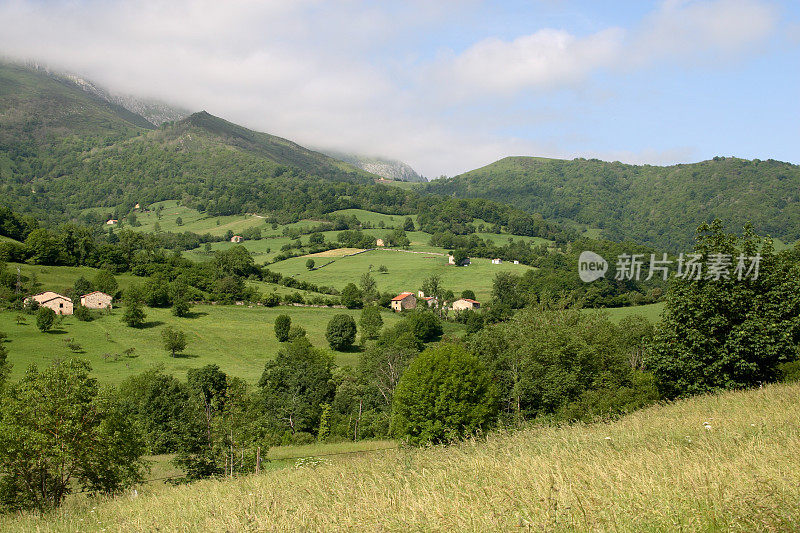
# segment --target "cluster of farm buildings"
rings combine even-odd
[[[28,304],[35,301],[40,307],[46,307],[52,309],[56,314],[63,315],[72,315],[74,311],[74,305],[72,299],[52,291],[47,291],[42,293],[31,296],[27,299]],[[111,309],[113,297],[105,293],[98,291],[94,291],[80,297],[80,305],[89,309]]]
[[[417,296],[412,292],[403,292],[393,298],[391,302],[391,308],[396,312],[401,312],[407,310],[415,309],[422,301],[429,307],[433,307],[438,304],[438,300],[434,297],[425,295],[423,291],[418,291]],[[461,298],[454,301],[449,307],[454,311],[475,310],[480,308],[480,303],[475,300],[467,298]],[[447,301],[444,305],[447,306]]]

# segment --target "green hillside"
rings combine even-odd
[[[564,160],[529,157],[509,157],[450,179],[436,180],[425,187],[426,191],[466,198],[485,198],[503,201],[528,211],[542,214],[545,218],[569,222],[584,228],[600,228],[604,238],[620,241],[626,239],[667,249],[684,251],[692,244],[696,226],[720,217],[728,230],[739,231],[748,220],[753,222],[756,232],[794,243],[800,236],[800,166],[773,160],[746,160],[735,158],[717,158],[707,161],[663,167],[647,165],[641,166],[582,159]]]
[[[288,314],[294,323],[306,329],[310,341],[320,347],[327,347],[324,328],[335,314],[346,313],[358,318],[359,311],[339,309],[283,306],[271,308],[256,306],[194,306],[192,318],[176,318],[166,309],[147,308],[147,327],[139,329],[127,327],[121,320],[122,310],[114,310],[111,316],[103,315],[90,322],[81,322],[73,316],[64,317],[62,325],[47,334],[36,329],[35,317],[28,316],[25,324],[16,325],[16,312],[0,311],[0,331],[9,334],[5,346],[8,350],[13,379],[19,379],[31,363],[45,367],[55,358],[79,357],[92,363],[93,375],[105,383],[118,383],[130,376],[141,373],[155,365],[164,365],[166,371],[183,379],[188,369],[216,363],[225,372],[254,384],[260,376],[267,361],[273,359],[281,346],[273,332],[274,319],[281,314]],[[161,333],[165,326],[174,326],[186,332],[188,344],[185,355],[172,359],[162,346]],[[338,365],[356,365],[360,354],[354,352],[334,352]],[[399,316],[386,310],[383,314],[384,323],[392,325],[399,321]],[[82,353],[74,354],[63,339],[72,339],[83,347]],[[131,348],[135,350],[130,356],[124,352]]]
[[[157,129],[145,119],[121,107],[93,96],[71,83],[38,70],[0,63],[0,189],[5,203],[16,210],[34,215],[43,220],[64,221],[91,207],[121,208],[124,215],[134,204],[187,197],[194,198],[205,209],[210,201],[223,214],[241,213],[247,210],[278,208],[286,197],[298,197],[298,206],[311,203],[308,194],[286,192],[306,180],[315,183],[324,180],[372,183],[376,176],[282,138],[249,130],[203,112],[196,113],[183,120],[165,124]],[[257,195],[258,191],[278,188],[279,193]]]
[[[178,487],[153,484],[111,500],[74,499],[62,509],[48,514],[0,515],[0,529],[7,531],[149,531],[161,530],[246,531],[681,531],[795,531],[800,518],[800,456],[795,452],[800,446],[800,385],[768,385],[762,389],[709,395],[644,409],[614,422],[560,427],[536,427],[514,433],[497,433],[451,446],[408,448],[320,457],[298,462],[292,467],[230,480],[211,480]]]
[[[473,258],[471,266],[457,267],[448,264],[448,258],[442,253],[418,253],[377,249],[349,257],[333,258],[320,257],[315,258],[320,268],[310,271],[305,267],[306,257],[297,257],[269,265],[270,270],[301,280],[330,286],[341,289],[349,283],[358,281],[361,275],[372,267],[372,274],[380,291],[402,292],[419,290],[425,278],[432,275],[438,275],[445,290],[452,290],[456,295],[467,289],[473,290],[479,300],[487,300],[491,293],[494,276],[499,272],[512,272],[520,275],[532,268],[525,265],[516,265],[506,262],[495,266],[489,259]],[[385,265],[389,270],[385,274],[377,272],[381,265]],[[321,266],[333,259],[336,260],[326,266]]]

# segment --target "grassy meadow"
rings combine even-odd
[[[271,270],[299,279],[340,289],[350,282],[357,282],[362,274],[369,271],[370,264],[379,290],[396,292],[418,290],[426,277],[435,274],[440,275],[443,287],[452,290],[457,294],[466,289],[472,289],[479,300],[488,298],[491,292],[493,278],[497,272],[508,271],[521,274],[532,268],[525,265],[516,265],[506,262],[494,266],[489,259],[473,259],[471,265],[464,267],[457,267],[448,264],[447,256],[424,253],[412,253],[400,251],[375,249],[355,256],[339,258],[329,265],[310,271],[304,266],[308,257],[296,257],[270,265]],[[377,271],[382,264],[388,268],[388,273],[382,274]],[[325,261],[321,258],[315,259],[320,267]]]
[[[94,375],[104,383],[117,383],[129,376],[140,373],[157,364],[163,364],[166,371],[184,379],[186,370],[215,363],[225,372],[254,383],[260,378],[265,362],[275,357],[281,345],[274,336],[273,323],[278,314],[289,314],[293,323],[306,329],[310,341],[317,347],[329,348],[324,334],[327,323],[335,314],[348,313],[357,319],[360,312],[342,309],[281,306],[272,308],[239,306],[204,306],[192,307],[193,318],[177,318],[167,309],[146,308],[147,322],[144,328],[130,328],[121,322],[122,309],[115,309],[111,315],[101,314],[92,322],[81,322],[73,316],[63,316],[62,324],[49,333],[42,333],[36,328],[34,316],[26,315],[26,323],[18,326],[15,319],[18,313],[6,311],[0,312],[0,331],[7,333],[8,360],[13,366],[11,379],[19,379],[29,364],[46,365],[55,357],[80,357],[91,362]],[[186,332],[188,344],[184,355],[173,358],[161,346],[161,332],[169,324]],[[358,351],[348,352],[334,352],[336,364],[353,365],[357,363]],[[73,353],[65,344],[68,337],[83,347],[83,353]],[[388,311],[382,314],[385,325],[390,326],[401,318]],[[453,334],[461,330],[460,324],[446,324],[446,332]],[[128,348],[135,348],[132,356],[124,355]]]
[[[232,480],[204,481],[177,487],[152,485],[111,500],[74,499],[52,514],[0,517],[2,531],[418,531],[796,531],[800,525],[800,417],[800,383],[704,396],[641,410],[616,421],[558,427],[537,427],[513,433],[498,432],[456,445],[417,449],[405,448],[371,453],[322,457],[308,466],[285,468]]]
[[[223,235],[229,230],[235,233],[250,227],[258,227],[267,228],[263,218],[251,215],[242,215],[220,216],[216,217],[208,216],[194,209],[179,205],[175,200],[155,203],[149,206],[149,211],[136,213],[137,221],[142,225],[135,227],[126,224],[127,228],[142,232],[153,232],[157,221],[162,232],[183,232],[188,231],[200,234]],[[159,220],[155,210],[159,206],[164,206]],[[180,216],[183,225],[178,225],[177,220]]]
[[[21,263],[8,263],[8,270],[15,273],[18,267],[21,275],[31,279],[35,276],[40,285],[39,290],[44,291],[64,292],[72,288],[76,280],[82,276],[91,282],[100,270],[90,267],[46,266]],[[141,283],[145,279],[127,273],[114,276],[121,290],[125,289],[134,283]]]
[[[618,323],[624,317],[634,315],[639,315],[643,316],[653,323],[658,322],[665,306],[665,302],[657,302],[657,303],[635,306],[614,308],[592,309],[589,308],[583,309],[583,312],[605,313],[613,323]]]

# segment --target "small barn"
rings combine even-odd
[[[501,264],[502,262],[502,260],[498,258],[496,258],[491,260],[492,264]]]
[[[378,247],[384,247],[385,245],[384,240],[379,238],[376,241],[377,248]]]
[[[73,304],[71,300],[65,296],[51,291],[47,291],[28,298],[28,302],[32,301],[36,301],[40,307],[46,307],[51,309],[59,315],[73,315]]]
[[[400,312],[404,310],[411,309],[415,309],[417,304],[417,300],[412,292],[403,292],[398,295],[392,299],[391,304],[391,308],[396,312]]]
[[[82,306],[91,309],[111,309],[113,297],[100,291],[95,291],[82,296],[80,300]]]
[[[230,242],[237,243],[241,243],[244,239],[242,236],[238,235],[233,235],[235,236],[231,237]]]
[[[107,219],[106,225],[116,225],[118,224],[118,220],[116,219],[109,219],[108,221]]]
[[[466,298],[462,298],[453,302],[452,307],[453,311],[470,310],[475,310],[480,308],[480,303],[475,300]]]

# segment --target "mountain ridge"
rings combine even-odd
[[[773,160],[748,160],[730,157],[718,157],[705,161],[664,166],[627,164],[580,158],[568,160],[523,156],[511,156],[454,177],[433,181],[424,187],[425,191],[460,198],[483,198],[502,201],[527,211],[541,213],[545,218],[574,224],[580,227],[601,229],[604,236],[612,240],[630,239],[640,243],[662,247],[672,251],[683,250],[693,245],[695,230],[701,224],[720,217],[728,231],[740,231],[747,222],[752,222],[757,233],[768,234],[788,242],[800,239],[800,166]]]

